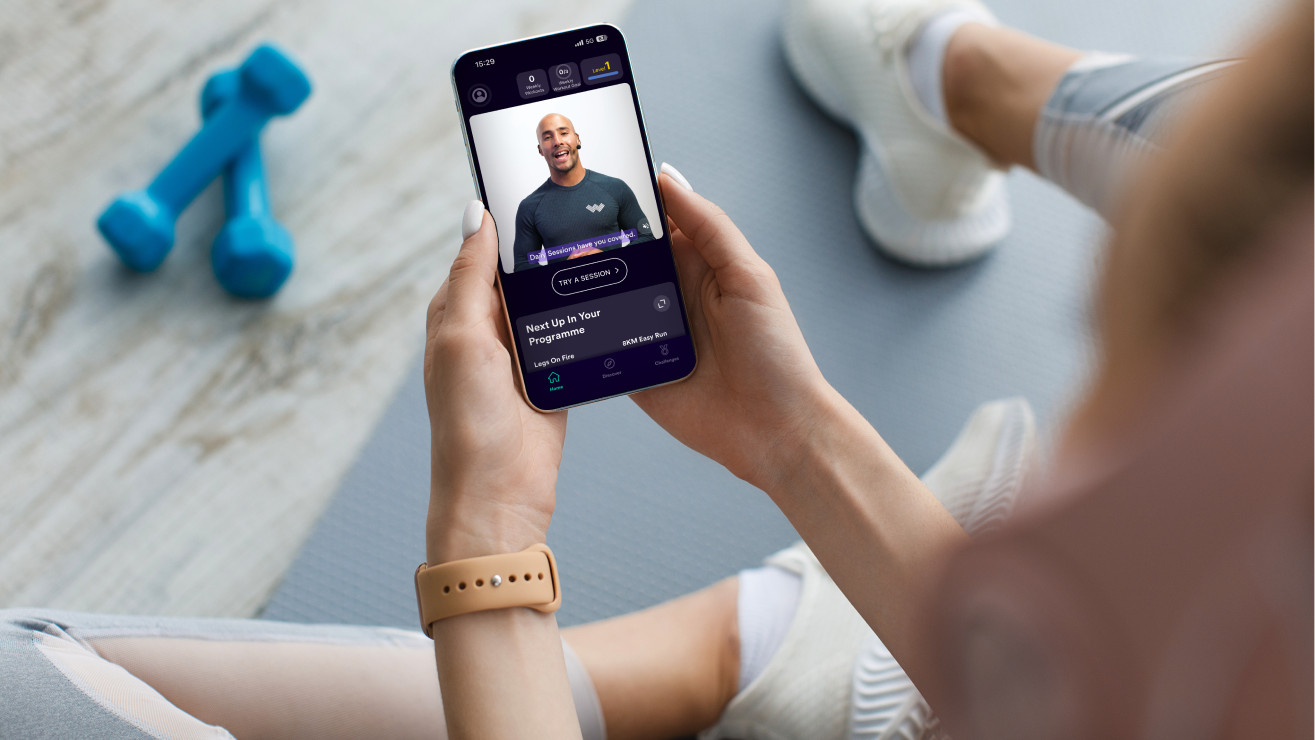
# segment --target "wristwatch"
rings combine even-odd
[[[524,606],[545,613],[555,612],[560,607],[561,597],[556,564],[553,554],[546,544],[539,543],[519,552],[485,556],[453,561],[433,566],[421,563],[416,570],[415,581],[422,631],[432,639],[432,623],[450,617],[478,611]]]

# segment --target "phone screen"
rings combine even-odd
[[[453,84],[477,187],[497,227],[499,246],[499,283],[527,400],[542,411],[560,409],[683,379],[695,369],[695,355],[638,98],[622,33],[612,25],[602,24],[465,52],[453,65]]]

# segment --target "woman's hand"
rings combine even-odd
[[[664,176],[662,193],[673,228],[672,238],[698,352],[698,368],[687,381],[634,396],[641,407],[682,442],[720,462],[770,495],[859,613],[904,666],[927,667],[916,646],[928,613],[929,587],[950,555],[967,542],[966,533],[864,418],[825,382],[809,351],[773,273],[719,208]]]
[[[495,280],[498,245],[494,223],[477,200],[468,205],[462,222],[465,239],[447,278],[429,305],[424,366],[425,387],[431,426],[431,496],[427,532],[429,563],[518,550],[544,540],[555,504],[555,485],[563,447],[566,413],[538,413],[525,402],[517,388],[515,371]]]
[[[772,269],[757,255],[741,233],[720,209],[668,174],[659,178],[669,221],[671,237],[698,356],[697,370],[686,381],[633,395],[635,402],[666,430],[689,447],[725,465],[734,474],[766,490],[790,463],[790,451],[800,449],[837,397],[820,372],[808,348]]]

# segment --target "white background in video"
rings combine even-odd
[[[658,222],[656,196],[652,187],[629,84],[621,84],[477,115],[470,119],[474,147],[478,154],[491,213],[498,227],[503,271],[512,272],[514,263],[515,215],[521,201],[548,179],[548,165],[537,152],[536,126],[541,118],[550,113],[561,113],[574,123],[582,145],[580,156],[584,168],[622,179],[630,187],[648,218],[655,237],[662,236],[664,225]]]

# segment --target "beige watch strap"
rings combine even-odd
[[[520,552],[477,557],[430,566],[424,563],[417,568],[415,579],[422,631],[432,639],[431,625],[435,622],[449,617],[478,611],[523,606],[547,613],[556,611],[561,604],[560,588],[555,560],[551,551],[545,544],[536,544]]]

